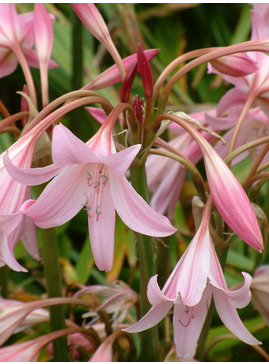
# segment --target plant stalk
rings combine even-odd
[[[140,311],[142,316],[146,314],[151,307],[147,298],[147,287],[149,280],[155,273],[154,245],[153,238],[149,236],[147,236],[137,233],[136,235],[137,239],[139,259],[140,281]],[[148,361],[158,361],[159,356],[158,343],[159,343],[158,336],[158,330],[156,326],[141,333],[141,351],[139,360]],[[144,198],[146,202],[149,202],[149,193],[147,185],[145,166],[144,165],[140,168],[131,167],[130,169],[132,185],[140,196]]]
[[[62,286],[61,273],[59,261],[59,255],[57,237],[55,228],[43,229],[40,228],[40,232],[42,243],[42,251],[47,294],[48,298],[59,297],[63,297]],[[63,305],[53,306],[49,308],[50,314],[50,324],[51,332],[52,332],[66,328],[65,321],[65,309]],[[65,362],[69,361],[68,354],[67,338],[64,336],[53,341],[53,361],[58,362]],[[44,186],[37,186],[37,191],[41,193]]]

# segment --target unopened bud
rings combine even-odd
[[[138,44],[137,55],[138,69],[140,73],[142,81],[144,93],[146,99],[151,99],[153,94],[153,90],[154,82],[152,72],[148,61],[142,48],[140,44]]]

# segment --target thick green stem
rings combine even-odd
[[[57,237],[55,228],[51,228],[49,229],[40,229],[40,233],[43,247],[42,252],[47,293],[48,298],[59,297],[63,297],[62,288],[61,271],[59,261],[59,255]],[[51,332],[57,331],[65,328],[65,310],[63,304],[58,306],[53,306],[49,308],[50,312],[50,322]],[[67,338],[64,336],[53,341],[53,347],[54,361],[59,362],[64,362],[69,361],[68,356]],[[38,186],[39,193],[41,192],[43,186]]]
[[[149,280],[155,273],[154,250],[154,243],[152,237],[143,235],[138,233],[137,236],[138,251],[139,257],[140,281],[140,292],[141,300],[140,307],[142,316],[147,313],[151,306],[148,301],[147,296],[147,287]],[[158,338],[158,329],[156,326],[141,333],[141,349],[140,360],[147,361],[158,361],[159,353],[158,347],[159,343]],[[143,165],[141,168],[132,168],[130,169],[132,185],[139,194],[149,203],[149,194],[147,184],[145,168]]]

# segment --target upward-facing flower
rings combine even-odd
[[[35,48],[37,53],[40,69],[41,84],[42,94],[42,98],[43,108],[47,105],[49,101],[48,90],[48,74],[47,74],[52,50],[53,42],[53,33],[52,20],[44,5],[37,3],[34,9],[34,28]]]
[[[126,330],[129,332],[137,332],[145,330],[155,325],[163,319],[174,305],[173,327],[174,329],[174,340],[178,357],[182,360],[189,360],[193,358],[200,333],[209,308],[212,294],[215,302],[216,309],[225,326],[241,340],[251,345],[257,345],[259,342],[250,334],[241,321],[237,313],[236,308],[241,308],[245,306],[249,303],[251,296],[249,288],[251,281],[251,276],[246,273],[242,273],[245,279],[245,283],[240,289],[233,291],[228,290],[223,273],[212,242],[209,231],[209,223],[211,203],[207,203],[199,229],[188,247],[174,269],[161,291],[157,282],[157,275],[151,278],[148,285],[148,299],[153,306],[143,318]]]
[[[23,171],[15,170],[7,159],[7,165],[12,176],[26,184],[34,184],[36,177],[39,180],[55,167],[55,174],[61,171],[48,185],[36,201],[30,200],[24,205],[23,212],[39,226],[45,228],[61,225],[69,220],[82,209],[86,210],[88,217],[90,239],[96,264],[100,270],[111,270],[113,262],[115,217],[115,209],[123,221],[132,229],[143,234],[153,236],[165,236],[173,234],[176,229],[172,226],[167,218],[154,211],[133,188],[124,175],[133,160],[140,149],[140,145],[131,146],[117,153],[112,138],[112,124],[108,117],[107,121],[103,124],[97,133],[85,144],[61,124],[54,128],[52,144],[52,151],[53,165],[46,167]]]

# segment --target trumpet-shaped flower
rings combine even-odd
[[[166,210],[171,221],[171,219],[177,202],[179,197],[184,180],[186,169],[185,167],[176,161],[162,156],[154,155],[150,155],[147,159],[146,166],[147,176],[149,189],[153,194],[151,200],[151,206],[158,212],[163,214]],[[181,153],[193,163],[196,164],[202,157],[202,153],[199,147],[189,134],[185,132],[185,130],[174,123],[172,123],[169,128],[173,133],[180,134],[167,143],[172,149]],[[191,114],[189,115],[194,118],[204,125],[204,112],[197,113]],[[209,141],[214,138],[211,134],[202,132],[200,133]]]
[[[25,327],[30,326],[36,323],[48,321],[49,319],[49,312],[46,310],[41,308],[36,308],[35,305],[38,307],[38,304],[30,302],[30,303],[14,300],[0,298],[0,330],[1,334],[0,341],[0,346],[14,333],[24,329]]]
[[[241,60],[241,69],[248,70],[251,62],[256,63],[257,70],[253,73],[238,77],[231,76],[224,72],[213,67],[209,64],[208,68],[210,73],[214,73],[221,74],[224,79],[235,86],[235,87],[228,91],[222,98],[217,108],[217,116],[221,116],[227,113],[227,111],[235,107],[239,106],[242,108],[248,100],[251,105],[260,106],[264,113],[269,117],[269,104],[268,100],[269,82],[269,60],[268,55],[260,52],[248,52]],[[266,15],[268,12],[268,4],[254,4],[251,12],[252,18],[252,29],[251,40],[257,40],[269,37],[269,29]],[[234,119],[235,124],[238,119]]]
[[[34,34],[33,30],[34,24],[34,13],[18,14],[14,3],[7,4],[1,3],[0,8],[0,77],[7,76],[15,70],[18,64],[18,57],[21,61],[21,54],[23,54],[29,66],[34,67],[39,67],[38,59],[35,50],[32,49],[34,42]],[[54,61],[49,60],[49,68],[57,66]]]
[[[126,171],[140,149],[140,145],[134,145],[117,153],[112,138],[111,126],[106,122],[92,138],[85,144],[61,124],[54,128],[52,144],[52,151],[53,165],[46,167],[27,170],[20,170],[13,168],[6,158],[6,165],[13,177],[26,184],[34,184],[36,177],[38,181],[54,168],[56,173],[60,172],[48,185],[36,201],[30,200],[24,205],[24,213],[29,217],[39,226],[45,228],[61,225],[69,220],[82,209],[86,210],[88,217],[90,240],[96,264],[100,270],[110,270],[113,264],[114,244],[115,209],[125,224],[135,231],[152,236],[165,236],[173,234],[176,229],[172,226],[167,218],[154,211],[133,188],[124,176]]]
[[[1,190],[0,203],[0,265],[9,265],[12,269],[26,271],[16,260],[13,253],[14,248],[20,239],[21,239],[26,249],[34,258],[39,259],[39,255],[34,224],[31,220],[20,211],[20,209],[25,200],[31,198],[31,193],[28,187],[19,183],[9,176],[3,162],[5,152],[0,155],[0,192]],[[30,167],[34,151],[34,140],[33,135],[28,135],[20,139],[8,149],[9,156],[13,163],[21,168]]]
[[[141,318],[138,322],[127,329],[128,332],[137,332],[145,330],[155,325],[163,319],[174,305],[173,325],[174,331],[174,340],[178,357],[182,360],[191,360],[195,354],[195,350],[200,333],[209,308],[212,294],[215,302],[216,309],[225,326],[241,340],[251,345],[256,345],[259,343],[248,331],[241,321],[236,309],[244,307],[249,303],[251,296],[249,288],[252,280],[250,275],[246,273],[242,273],[245,279],[244,285],[237,290],[231,292],[228,288],[209,233],[209,220],[211,204],[207,203],[200,226],[195,236],[174,269],[161,291],[157,282],[157,275],[151,278],[148,285],[148,298],[152,307],[145,316]]]

